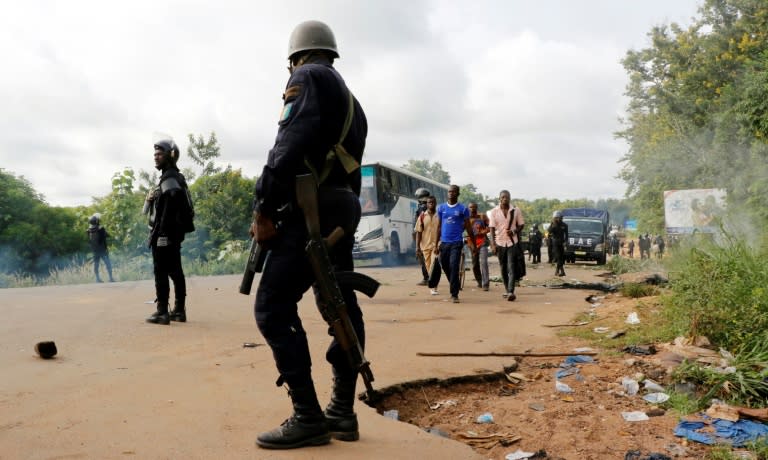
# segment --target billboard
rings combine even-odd
[[[718,231],[718,221],[723,216],[725,209],[726,190],[722,189],[690,189],[664,191],[665,223],[667,234],[688,234],[696,232],[713,233]]]

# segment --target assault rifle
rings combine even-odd
[[[256,273],[261,273],[269,251],[264,249],[262,245],[257,242],[254,237],[251,242],[249,254],[239,289],[239,293],[246,295],[250,294],[254,278]]]
[[[359,291],[372,298],[379,286],[377,281],[365,275],[351,271],[335,273],[328,254],[328,248],[333,246],[344,234],[344,229],[336,227],[327,238],[323,239],[321,234],[317,195],[318,191],[314,177],[308,174],[296,176],[296,191],[297,203],[304,213],[309,239],[305,249],[315,277],[314,287],[317,293],[317,305],[322,317],[333,330],[335,338],[346,353],[351,366],[359,372],[363,379],[369,399],[375,395],[372,385],[374,377],[349,317],[346,305],[341,291],[340,284]]]

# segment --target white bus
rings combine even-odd
[[[436,197],[438,204],[446,202],[448,186],[407,170],[381,162],[361,166],[362,184],[360,198],[362,210],[362,217],[355,234],[354,258],[358,259],[381,258],[384,264],[395,264],[405,260],[407,256],[415,254],[413,231],[418,203],[415,195],[416,189],[423,188],[429,190],[430,194]]]

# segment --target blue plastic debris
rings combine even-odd
[[[674,430],[674,434],[679,437],[684,437],[690,440],[710,445],[718,443],[729,443],[736,447],[741,447],[760,438],[768,436],[768,425],[748,420],[740,420],[736,422],[720,419],[711,419],[706,416],[702,417],[708,421],[703,422],[691,421],[681,421]],[[714,425],[715,431],[713,434],[697,432],[709,424]]]

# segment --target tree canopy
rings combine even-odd
[[[622,62],[630,78],[627,90],[629,104],[623,130],[616,134],[628,142],[629,150],[623,161],[621,176],[627,183],[627,192],[642,226],[658,232],[664,227],[663,191],[668,190],[694,188],[723,188],[727,190],[729,207],[738,208],[764,222],[768,217],[765,194],[768,190],[768,98],[768,5],[762,0],[706,0],[690,27],[683,28],[676,24],[656,26],[649,33],[652,45],[646,49],[629,51]]]

